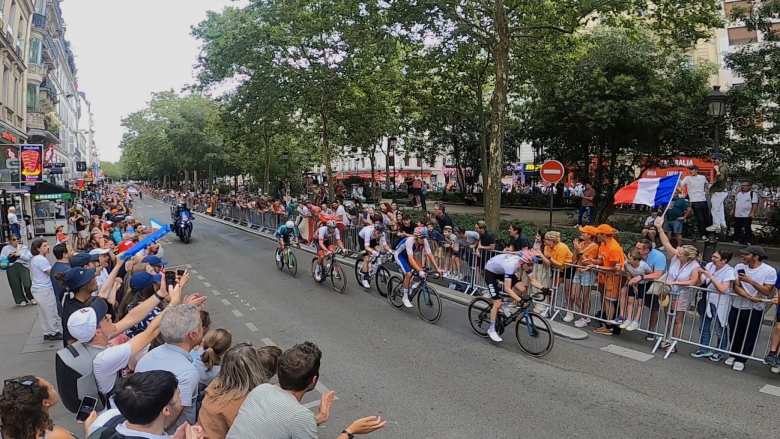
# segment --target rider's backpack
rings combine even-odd
[[[99,393],[94,373],[93,364],[95,358],[103,349],[94,347],[83,343],[77,342],[58,351],[56,355],[55,363],[57,386],[63,404],[70,412],[74,413],[78,411],[81,401],[86,395],[99,400],[95,410],[101,410],[105,402]]]

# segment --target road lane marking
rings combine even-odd
[[[193,269],[189,271],[191,272],[190,273],[194,274],[198,274],[198,271],[194,269]]]
[[[245,323],[245,325],[249,330],[253,332],[257,332],[258,330],[258,329],[253,323],[249,322],[247,323]]]
[[[206,288],[210,288],[212,286],[211,284],[207,282],[203,282],[203,284]]]
[[[233,313],[235,317],[239,318],[243,317],[243,312],[242,314],[239,310],[233,309],[232,312]]]
[[[205,280],[205,277],[201,275],[197,275],[196,277],[200,280],[202,281]]]
[[[217,290],[211,290],[212,294],[215,296],[221,296],[221,293]]]
[[[230,306],[232,305],[230,301],[226,299],[222,299],[221,302],[224,303],[222,304],[226,306]]]
[[[780,397],[780,387],[767,384],[762,387],[759,391],[759,392],[778,397]]]
[[[651,354],[645,353],[635,350],[612,344],[601,348],[602,351],[608,352],[617,355],[621,356],[641,362],[645,362],[655,357]]]

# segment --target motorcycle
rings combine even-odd
[[[175,223],[175,231],[180,240],[185,243],[189,243],[193,227],[192,220],[187,212],[181,212],[178,218]]]

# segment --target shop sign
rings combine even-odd
[[[4,132],[0,133],[0,138],[7,141],[11,143],[16,143],[17,141],[17,137],[7,131],[2,131]]]
[[[20,150],[22,182],[26,184],[34,184],[42,181],[43,177],[43,145],[34,145],[24,144],[20,146]]]
[[[72,193],[60,193],[58,194],[33,194],[33,200],[36,201],[50,200],[59,201],[67,201],[72,199]]]

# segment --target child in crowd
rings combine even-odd
[[[635,247],[630,253],[628,259],[625,264],[625,272],[629,280],[621,289],[620,307],[621,311],[616,323],[620,324],[620,328],[630,331],[636,330],[640,325],[644,298],[649,282],[643,281],[641,277],[652,272],[652,268],[643,260],[639,251]]]
[[[191,352],[193,363],[199,373],[199,384],[205,388],[220,372],[223,354],[231,347],[232,341],[232,334],[225,329],[214,329],[207,332],[203,338],[202,345]]]
[[[64,233],[63,229],[63,225],[57,225],[55,229],[55,237],[57,244],[63,243],[67,243],[68,241],[67,235]]]
[[[643,225],[643,228],[641,232],[643,238],[645,238],[651,241],[653,248],[655,248],[657,235],[657,231],[654,225],[655,219],[658,217],[659,213],[657,210],[653,210],[648,218],[647,217]]]
[[[278,346],[270,345],[260,347],[256,349],[261,363],[269,381],[277,374],[279,359],[283,352]]]

